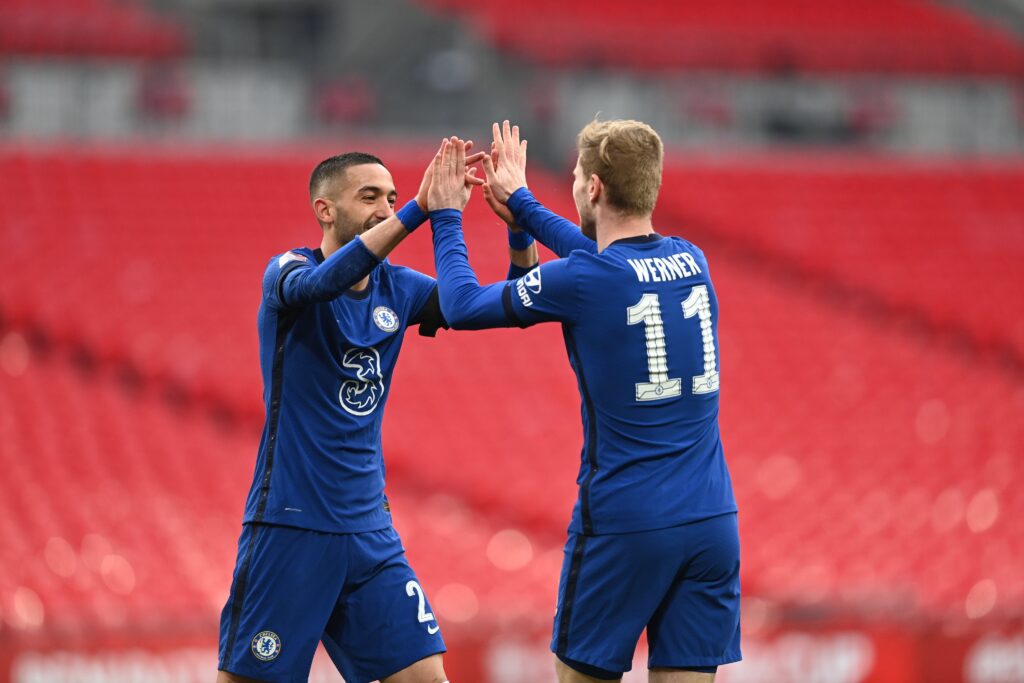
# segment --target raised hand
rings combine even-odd
[[[495,197],[495,191],[485,182],[481,188],[483,191],[483,198],[492,211],[510,227],[517,229],[515,226],[515,219],[512,215],[512,211]]]
[[[501,126],[495,122],[491,127],[494,140],[493,146],[497,159],[485,154],[483,158],[487,186],[489,184],[491,193],[498,202],[504,204],[517,189],[528,186],[525,178],[527,141],[520,139],[518,126],[511,126],[509,121],[505,120]]]
[[[467,169],[466,142],[454,136],[443,141],[442,145],[433,162],[432,176],[427,196],[427,203],[431,211],[448,208],[463,210],[468,202],[474,185],[483,184],[483,180],[475,177],[476,168]],[[482,152],[469,158],[481,158]]]
[[[426,168],[418,190],[415,199],[421,210],[428,211],[434,208],[428,204],[428,195],[434,168],[434,160],[432,160]],[[470,167],[480,161],[487,153],[479,152],[465,157],[465,174],[466,182],[476,185],[482,185],[484,180],[475,176],[476,169]],[[474,143],[471,139],[465,143],[466,153],[473,147]],[[442,141],[442,145],[435,156],[436,160],[440,155],[445,141]]]

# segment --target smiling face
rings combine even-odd
[[[393,215],[397,194],[391,174],[383,165],[372,163],[349,166],[340,174],[326,183],[322,193],[314,202],[314,207],[325,230],[330,231],[339,245],[345,244],[367,230]],[[322,210],[317,210],[317,202],[324,202]]]

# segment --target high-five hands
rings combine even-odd
[[[443,141],[440,149],[435,156],[432,167],[430,184],[427,194],[427,205],[431,211],[448,208],[463,210],[468,202],[474,185],[482,185],[484,180],[476,177],[476,168],[467,168],[467,163],[474,163],[481,158],[490,158],[482,152],[466,158],[467,143],[461,139],[454,136]]]
[[[493,141],[492,151],[496,152],[495,158],[489,155],[483,155],[484,167],[489,194],[502,204],[507,203],[509,197],[518,189],[527,186],[526,177],[526,160],[527,140],[520,140],[518,126],[511,126],[509,121],[505,120],[500,128],[496,122],[492,125]]]
[[[436,207],[428,202],[428,194],[432,179],[436,161],[440,156],[445,145],[449,140],[445,139],[434,158],[427,167],[416,195],[415,199],[421,210],[426,211],[444,207]],[[464,165],[465,181],[475,185],[483,184],[483,180],[476,177],[476,169],[469,167],[480,161],[487,153],[479,152],[465,157]],[[469,152],[474,143],[470,140],[465,142],[465,152]]]
[[[485,200],[495,214],[512,230],[517,232],[521,229],[516,226],[514,217],[510,209],[504,204],[497,200],[490,185],[486,183],[481,188]],[[496,144],[492,142],[491,147],[491,156],[493,167],[498,167],[498,156]]]

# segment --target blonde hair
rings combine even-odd
[[[633,120],[618,120],[600,121],[594,120],[582,129],[578,136],[577,143],[581,168],[585,177],[596,174],[605,186],[609,205],[627,215],[648,215],[653,212],[661,182],[663,159],[663,144],[657,133],[648,124]]]

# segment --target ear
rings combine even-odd
[[[592,174],[588,183],[588,197],[591,202],[596,204],[599,200],[603,192],[603,184],[599,177],[595,174]]]
[[[313,210],[316,217],[319,222],[327,224],[332,224],[335,220],[335,208],[333,203],[323,198],[317,197],[313,203]]]

